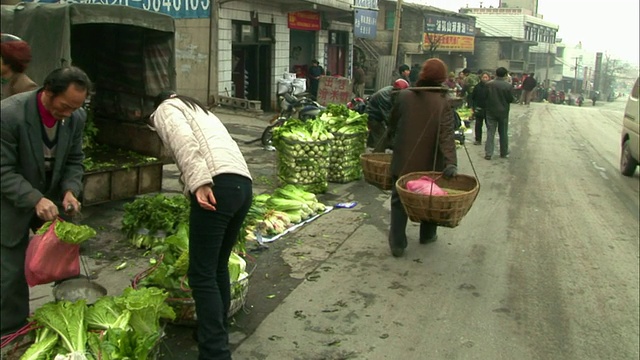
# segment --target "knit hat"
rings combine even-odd
[[[404,64],[399,67],[399,73],[401,73],[405,71],[410,71],[410,67],[408,65]]]
[[[410,85],[406,80],[402,79],[398,79],[394,81],[393,87],[396,89],[405,89],[409,87]]]
[[[24,41],[14,36],[7,34],[2,34],[2,41],[0,44],[0,54],[4,63],[11,67],[12,71],[20,73],[25,71],[29,62],[31,61],[31,51],[29,45]]]

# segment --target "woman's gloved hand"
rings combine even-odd
[[[457,174],[457,166],[452,164],[448,165],[444,168],[443,173],[444,178],[448,179],[456,176]]]

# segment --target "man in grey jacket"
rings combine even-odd
[[[54,70],[45,79],[43,88],[15,95],[1,101],[1,126],[0,171],[1,177],[0,248],[1,286],[0,327],[3,336],[14,332],[26,324],[29,313],[29,291],[24,274],[25,258],[30,229],[34,231],[46,221],[52,220],[59,216],[59,204],[71,216],[80,210],[79,196],[82,189],[83,165],[82,137],[86,116],[82,106],[92,85],[87,75],[77,67],[67,67]]]
[[[485,145],[485,159],[491,160],[494,152],[494,146],[496,127],[498,131],[500,144],[500,157],[507,158],[509,154],[508,133],[508,126],[510,106],[515,100],[512,92],[512,88],[507,80],[508,72],[506,68],[501,67],[496,70],[496,78],[487,83],[486,118],[487,134],[487,139]]]

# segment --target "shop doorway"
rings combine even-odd
[[[232,46],[232,90],[230,96],[244,99],[260,101],[262,111],[272,111],[272,86],[271,82],[273,49],[272,44],[272,28],[270,24],[257,24],[238,22],[233,22],[234,40]]]
[[[331,31],[329,34],[329,42],[327,46],[327,67],[328,75],[348,77],[350,74],[347,73],[348,51],[348,33],[341,31]]]
[[[232,96],[243,99],[253,100],[257,100],[261,101],[261,109],[265,111],[270,111],[271,94],[269,90],[271,89],[270,81],[271,77],[271,45],[238,45],[233,47],[232,56],[233,73],[232,71],[233,92]]]

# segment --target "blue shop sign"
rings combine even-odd
[[[371,10],[364,10],[356,9],[354,13],[355,13],[354,26],[354,36],[357,37],[371,39],[376,39],[377,19],[378,12]]]
[[[53,3],[63,2],[68,3],[105,4],[103,5],[123,5],[169,15],[176,19],[185,18],[210,18],[211,0],[69,0],[65,1],[49,0],[24,0],[28,2]]]

